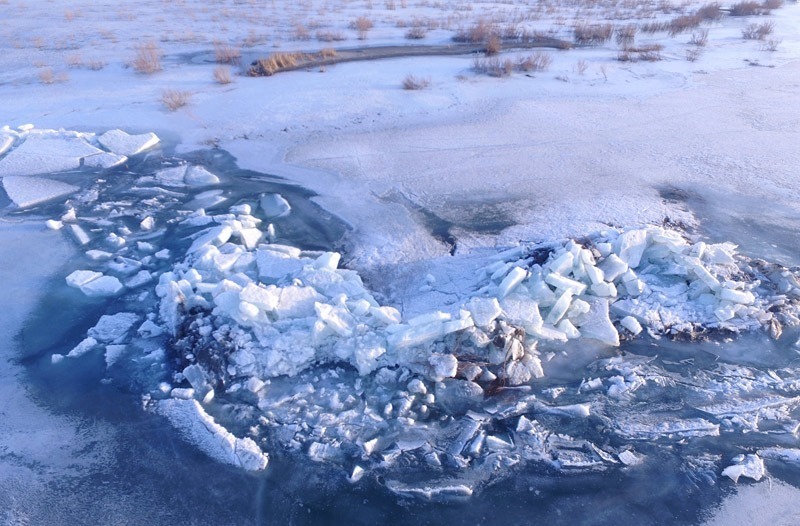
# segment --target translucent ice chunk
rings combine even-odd
[[[149,133],[137,135],[130,135],[123,131],[118,129],[114,129],[107,132],[98,137],[98,142],[105,148],[112,152],[120,155],[131,156],[142,152],[158,143],[160,139],[153,133]]]
[[[291,207],[287,200],[279,194],[265,194],[260,200],[260,205],[264,214],[268,218],[278,218],[288,216],[291,210]]]
[[[465,306],[474,321],[476,326],[484,328],[488,326],[493,321],[503,312],[499,303],[496,298],[478,297],[473,297]]]

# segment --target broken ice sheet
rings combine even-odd
[[[545,257],[535,256],[536,245],[524,245],[487,259],[481,291],[461,299],[447,312],[434,309],[410,319],[372,295],[356,272],[342,267],[340,254],[303,251],[296,247],[272,244],[266,216],[289,211],[287,205],[268,212],[251,198],[222,213],[200,210],[172,221],[157,208],[145,210],[127,225],[115,216],[102,223],[85,221],[81,209],[63,220],[72,227],[80,216],[91,247],[124,252],[122,259],[93,251],[89,270],[70,277],[78,289],[102,278],[119,279],[129,288],[118,291],[124,301],[157,292],[159,303],[111,330],[100,323],[74,353],[103,351],[108,363],[179,365],[171,381],[153,390],[151,408],[167,416],[195,444],[214,458],[237,465],[264,466],[261,450],[285,451],[339,466],[353,483],[376,480],[371,474],[380,470],[399,494],[433,500],[464,497],[513,472],[520,463],[535,471],[543,464],[564,474],[644,465],[678,445],[714,448],[738,427],[724,427],[727,411],[688,415],[649,403],[665,396],[691,400],[694,409],[710,408],[712,399],[696,400],[717,386],[708,378],[687,374],[698,387],[687,396],[687,385],[659,381],[658,362],[643,370],[629,353],[612,367],[577,368],[572,378],[551,379],[553,353],[570,362],[570,341],[592,339],[613,346],[640,333],[661,334],[720,326],[713,309],[726,305],[733,315],[725,322],[743,330],[765,327],[764,316],[795,312],[787,301],[769,311],[779,286],[768,279],[757,285],[746,259],[734,258],[731,246],[702,248],[655,226],[620,239],[621,231],[599,232],[582,245],[575,242],[550,243]],[[179,245],[161,246],[159,236],[149,237],[155,228],[175,227],[175,235],[194,246],[181,260]],[[224,194],[216,190],[200,196],[215,206]],[[717,281],[719,289],[702,273],[687,265],[687,257]],[[596,434],[599,425],[618,447],[611,447]],[[796,287],[783,275],[783,293]],[[584,376],[595,388],[578,389]],[[108,244],[112,233],[125,243]],[[413,471],[416,482],[399,475]],[[754,427],[760,439],[771,436]],[[130,260],[141,256],[141,268]]]
[[[105,153],[88,143],[84,138],[72,136],[53,131],[49,131],[44,133],[28,135],[22,143],[0,160],[0,177],[37,175],[72,170],[80,168],[85,157]]]
[[[10,199],[20,208],[26,208],[57,199],[77,192],[80,188],[76,186],[58,181],[42,177],[10,176],[4,176],[1,181],[4,190]]]

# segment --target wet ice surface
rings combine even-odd
[[[481,288],[456,312],[435,312],[409,320],[371,296],[355,273],[340,268],[333,251],[346,229],[309,202],[308,193],[251,172],[238,171],[224,152],[200,152],[180,157],[156,151],[102,175],[86,170],[64,175],[82,187],[65,205],[57,202],[29,212],[58,221],[87,255],[74,262],[50,296],[76,309],[43,305],[23,335],[24,359],[42,399],[59,410],[104,418],[116,424],[123,445],[110,472],[81,480],[84,487],[125,479],[170,488],[166,497],[141,489],[141,498],[159,502],[151,513],[157,523],[183,516],[200,523],[205,513],[239,523],[269,521],[279,516],[296,523],[350,520],[357,523],[427,521],[424,510],[453,523],[477,523],[499,515],[515,523],[570,517],[576,523],[677,520],[691,523],[737,481],[762,479],[764,465],[796,485],[798,402],[796,287],[792,271],[732,256],[732,247],[692,243],[668,230],[609,232],[581,242],[524,247],[487,259]],[[207,490],[210,478],[223,506],[204,502],[169,510],[171,500]],[[176,437],[182,436],[212,458],[236,467],[221,467]],[[700,334],[711,341],[677,342]],[[600,316],[612,299],[611,318]],[[74,497],[65,487],[61,499]]]

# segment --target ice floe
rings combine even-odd
[[[80,188],[76,186],[51,179],[43,177],[17,176],[4,176],[0,182],[9,198],[20,208],[26,208],[57,199],[77,192]]]
[[[158,144],[159,138],[153,133],[148,133],[137,135],[131,135],[119,129],[115,129],[104,133],[98,137],[98,143],[111,152],[119,156],[129,156],[136,155]]]

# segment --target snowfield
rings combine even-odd
[[[113,423],[92,424],[99,438],[88,437],[79,412],[66,418],[36,404],[19,362],[31,368],[35,390],[69,374],[96,375],[98,385],[132,389],[140,403],[127,408],[172,425],[182,440],[215,461],[264,478],[285,461],[314,462],[348,486],[426,502],[481,502],[482,493],[531,475],[574,479],[616,473],[635,478],[664,462],[664,481],[683,477],[700,493],[778,477],[780,506],[796,498],[800,377],[795,361],[800,333],[798,148],[799,8],[795,2],[762,6],[652,3],[349,1],[270,2],[0,2],[0,97],[0,202],[4,297],[20,297],[1,326],[6,360],[0,467],[0,500],[11,524],[43,512],[18,489],[40,473],[85,476],[116,462]],[[455,41],[477,48],[472,54],[356,60],[253,77],[245,75],[251,60],[336,55],[346,49],[449,45]],[[78,311],[59,343],[45,346],[25,331],[53,306],[44,291]],[[751,514],[757,489],[726,503],[712,524]],[[46,459],[46,443],[55,443],[59,454]],[[36,253],[48,258],[47,265],[27,261]],[[23,413],[44,428],[35,432]]]

